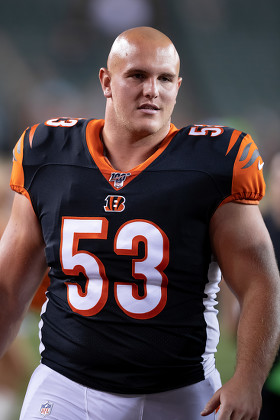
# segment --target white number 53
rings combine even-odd
[[[190,128],[189,133],[189,135],[197,136],[206,135],[210,134],[211,137],[215,137],[221,135],[224,131],[224,129],[220,126],[214,125],[216,126],[206,125],[198,125],[198,124]]]
[[[114,296],[119,307],[130,317],[140,319],[152,318],[161,312],[166,303],[167,295],[167,278],[163,271],[169,262],[169,241],[164,232],[156,225],[148,221],[136,219],[129,221],[121,226],[116,233],[114,241],[114,252],[118,255],[126,255],[137,256],[139,242],[145,242],[145,258],[132,259],[132,278],[144,280],[144,295],[140,297],[136,281],[129,282],[125,281],[115,282],[114,287]],[[102,217],[98,218],[72,218],[64,217],[62,221],[60,258],[63,272],[68,276],[76,276],[80,273],[84,274],[86,278],[85,292],[77,282],[66,282],[68,303],[73,311],[85,316],[91,316],[100,312],[106,303],[108,296],[108,281],[102,261],[95,255],[85,250],[78,249],[80,239],[106,240],[108,229],[108,220]]]

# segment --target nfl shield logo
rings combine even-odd
[[[114,182],[114,187],[117,188],[122,188],[124,185],[125,180],[126,182],[127,177],[131,176],[131,173],[124,173],[112,172],[110,177],[109,180],[109,181]]]
[[[54,404],[49,401],[45,402],[45,403],[41,405],[40,409],[40,413],[43,417],[47,416],[51,413],[53,405]]]

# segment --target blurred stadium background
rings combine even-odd
[[[271,158],[280,148],[279,134],[280,130],[280,3],[276,0],[267,0],[263,2],[235,0],[55,0],[42,1],[34,0],[5,2],[1,0],[0,5],[0,201],[0,235],[7,220],[11,204],[12,195],[8,188],[11,165],[11,151],[19,136],[27,126],[59,116],[85,117],[103,117],[105,103],[98,79],[98,69],[106,64],[106,57],[112,41],[117,34],[130,27],[143,25],[156,27],[166,33],[174,42],[181,57],[181,72],[183,82],[173,120],[178,127],[194,123],[229,125],[250,133],[257,143],[265,162],[269,162]],[[19,338],[20,346],[14,346],[18,365],[14,364],[14,376],[18,375],[17,381],[5,383],[5,364],[0,369],[0,419],[9,420],[18,419],[18,408],[26,382],[34,365],[38,362],[37,314],[28,316]],[[221,309],[222,329],[223,333],[218,355],[218,363],[224,381],[232,373],[235,350],[234,340],[223,322]],[[7,391],[14,389],[20,396],[11,400],[14,405],[14,414],[4,418],[4,405],[9,400]]]

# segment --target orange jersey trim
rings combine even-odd
[[[34,136],[36,130],[39,125],[40,124],[37,124],[31,127],[33,128],[30,129],[29,136],[29,140],[30,146],[32,149],[32,144]]]
[[[24,174],[23,167],[22,162],[23,164],[23,159],[24,139],[29,127],[23,132],[23,133],[17,143],[13,150],[13,164],[10,182],[10,186],[12,190],[25,196],[31,201],[30,196],[28,192],[24,186]],[[33,125],[29,131],[29,144],[32,149],[32,144],[35,132],[39,124],[35,124],[37,125]]]
[[[26,133],[26,129],[21,136],[13,150],[13,164],[10,182],[10,186],[12,190],[16,192],[24,195],[31,201],[29,194],[25,188],[24,185],[24,173],[22,163],[23,159],[24,139]]]
[[[259,153],[256,145],[248,133],[243,139],[236,157],[233,168],[232,187],[232,194],[224,199],[220,205],[233,201],[239,202],[245,204],[258,204],[265,194],[265,184],[263,176],[263,161]],[[236,142],[241,133],[235,130],[232,135],[227,152],[229,152]]]
[[[242,132],[237,130],[234,130],[230,139],[229,145],[227,150],[226,155],[228,154],[238,139],[240,135],[241,133],[242,135]]]
[[[116,172],[121,174],[121,172],[114,169],[111,165],[109,161],[104,155],[104,150],[102,142],[100,136],[102,130],[104,126],[104,120],[102,119],[100,120],[93,120],[88,123],[86,130],[86,140],[89,151],[92,157],[102,174],[109,183],[114,189],[118,191],[125,186],[130,182],[150,165],[166,148],[168,146],[172,139],[179,130],[172,124],[170,124],[170,129],[168,134],[163,140],[157,150],[145,161],[134,168],[126,172],[125,174],[131,174],[123,181],[123,185],[120,187],[115,187],[112,180],[110,182],[111,175]]]
[[[48,288],[50,284],[50,279],[47,272],[47,274],[44,277],[34,296],[30,306],[30,310],[31,309],[35,311],[40,312],[40,310],[43,304],[46,300],[46,293]]]

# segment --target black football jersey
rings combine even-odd
[[[171,124],[170,131],[155,153],[143,163],[127,172],[116,171],[105,157],[100,135],[105,121],[60,118],[26,129],[15,147],[11,186],[16,191],[26,195],[31,202],[42,228],[50,279],[46,302],[42,309],[40,328],[42,363],[77,382],[99,390],[122,393],[152,393],[177,388],[203,380],[215,367],[214,356],[219,336],[216,305],[216,296],[221,275],[217,264],[212,257],[209,235],[209,222],[216,209],[224,203],[232,200],[257,204],[264,194],[265,187],[262,172],[263,163],[255,143],[249,135],[226,127],[197,125],[178,129]]]

